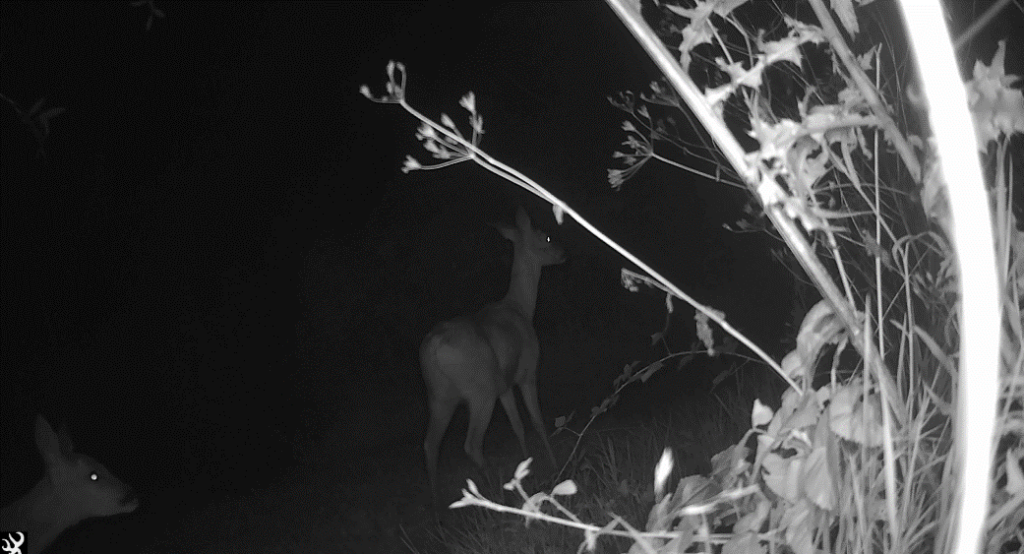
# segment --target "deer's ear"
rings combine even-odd
[[[61,421],[58,427],[57,434],[57,439],[61,449],[61,452],[66,456],[70,456],[74,451],[73,443],[68,431],[68,427],[66,421]]]
[[[525,210],[521,205],[517,210],[516,217],[516,221],[518,228],[524,231],[528,231],[532,229],[531,222],[529,216]]]
[[[488,222],[488,226],[489,225],[494,228],[503,236],[507,239],[511,241],[515,242],[515,238],[518,231],[516,228],[507,225],[494,222]]]
[[[54,432],[51,426],[42,415],[38,415],[35,424],[35,440],[37,447],[47,466],[57,462],[63,451],[63,442],[56,432]]]

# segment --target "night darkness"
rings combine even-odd
[[[780,357],[793,287],[787,272],[767,251],[780,245],[762,233],[734,234],[722,228],[742,217],[746,194],[651,162],[617,192],[606,182],[625,119],[605,98],[623,90],[643,90],[658,73],[606,5],[600,3],[480,5],[362,3],[156,2],[166,15],[146,30],[147,9],[126,2],[54,3],[4,1],[0,42],[0,92],[23,109],[62,107],[41,147],[8,102],[2,105],[2,504],[25,493],[43,472],[31,436],[36,413],[68,427],[77,449],[99,459],[138,493],[142,506],[131,514],[89,521],[62,537],[51,551],[214,552],[242,543],[251,552],[401,551],[399,524],[422,546],[429,499],[421,446],[428,413],[417,352],[424,335],[437,321],[474,311],[505,294],[513,249],[487,222],[512,223],[519,205],[566,250],[568,261],[542,273],[535,324],[540,341],[540,404],[549,429],[558,415],[589,413],[627,363],[658,358],[650,336],[665,327],[664,297],[653,290],[628,293],[618,279],[627,263],[571,221],[559,227],[544,202],[469,163],[434,172],[401,173],[405,156],[431,161],[415,139],[416,121],[397,106],[373,104],[357,93],[362,83],[381,95],[388,60],[402,61],[409,71],[408,101],[430,117],[446,113],[468,130],[458,99],[470,89],[484,118],[483,150],[548,187],[605,232],[702,302],[725,312],[730,322],[774,355]],[[644,402],[623,400],[618,421],[710,389],[711,361],[660,376]],[[467,416],[457,413],[441,455],[455,493],[469,466],[461,452]],[[693,310],[677,302],[667,341],[678,351],[694,339]],[[489,455],[516,443],[507,420],[497,408],[484,447]],[[246,542],[222,537],[224,521],[246,518]],[[540,443],[528,429],[531,450]]]

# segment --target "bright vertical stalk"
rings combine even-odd
[[[964,85],[958,71],[941,4],[938,0],[902,0],[901,4],[915,54],[924,90],[929,102],[929,114],[946,183],[953,222],[953,237],[958,257],[962,298],[959,381],[959,401],[957,455],[960,463],[956,497],[960,501],[958,527],[949,543],[957,554],[973,554],[980,551],[988,509],[994,424],[997,404],[1000,322],[992,224],[975,143],[964,138],[972,135],[973,123],[969,114]]]

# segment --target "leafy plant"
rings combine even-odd
[[[623,270],[623,285],[636,291],[638,282],[665,291],[668,310],[681,298],[770,367],[789,386],[776,410],[756,400],[746,436],[713,458],[711,476],[688,476],[667,494],[668,453],[655,470],[655,501],[643,530],[613,513],[607,525],[584,524],[556,498],[577,493],[573,480],[562,481],[548,493],[527,494],[520,483],[530,467],[525,461],[505,488],[520,492],[522,508],[505,507],[485,499],[471,481],[455,507],[477,505],[578,528],[585,533],[581,548],[594,549],[601,535],[628,536],[636,542],[630,552],[682,552],[694,545],[723,552],[949,552],[955,547],[964,454],[970,431],[962,422],[966,408],[992,413],[989,407],[964,405],[957,391],[965,379],[959,358],[962,276],[951,239],[955,231],[941,166],[926,130],[895,119],[889,105],[904,94],[890,45],[877,44],[854,54],[822,0],[808,0],[818,24],[808,23],[769,4],[698,0],[691,6],[610,1],[616,13],[666,75],[645,94],[623,93],[610,102],[627,114],[625,150],[615,155],[626,167],[608,171],[611,185],[619,189],[648,162],[657,161],[749,191],[753,206],[734,229],[775,233],[788,246],[787,267],[804,271],[821,298],[802,288],[803,313],[792,350],[779,364],[726,322],[726,314],[698,303],[608,238],[547,190],[479,149],[483,123],[471,93],[459,102],[469,113],[472,136],[465,138],[446,114],[436,123],[407,104],[404,66],[389,63],[386,95],[375,98],[365,86],[361,93],[377,102],[398,104],[423,122],[417,136],[439,164],[428,166],[408,157],[404,170],[429,170],[470,160],[547,200],[560,223],[566,214],[644,271],[647,277]],[[988,480],[994,492],[985,524],[987,551],[1000,552],[1019,544],[1024,492],[1024,419],[1021,305],[1024,300],[1024,237],[1012,217],[1009,148],[1011,135],[1024,132],[1024,98],[1004,70],[1005,42],[1001,42],[991,64],[978,63],[967,89],[979,145],[996,178],[986,191],[992,214],[1002,313],[1000,386],[996,418],[998,445]],[[641,369],[627,364],[611,395],[595,408],[583,430],[613,405],[624,386],[647,378],[679,353]],[[849,37],[862,31],[853,2],[835,0],[830,5]],[[715,168],[712,172],[656,152],[663,144]],[[699,141],[682,139],[676,112],[702,130]],[[711,332],[700,334],[708,353],[715,350]],[[980,248],[988,248],[987,229],[982,228]],[[546,504],[560,516],[543,513]],[[767,17],[776,27],[760,27]]]

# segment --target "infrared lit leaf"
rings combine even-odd
[[[715,14],[723,17],[727,16],[740,6],[747,2],[747,0],[717,0],[714,3],[713,10]]]
[[[802,471],[803,459],[796,457],[784,458],[775,453],[769,453],[765,458],[762,466],[764,482],[778,495],[793,503],[797,502],[801,495],[800,478]]]
[[[659,501],[663,493],[665,484],[674,465],[674,462],[671,450],[669,448],[665,448],[655,468],[655,496]]]
[[[790,35],[799,37],[801,43],[808,42],[819,44],[826,41],[824,33],[820,27],[806,24],[789,16],[784,16],[784,21],[791,30]]]
[[[735,524],[734,531],[737,535],[748,532],[757,533],[769,514],[772,506],[769,500],[762,498],[757,504],[756,508],[745,515]],[[760,550],[755,552],[761,552]]]
[[[1006,491],[1015,496],[1024,494],[1024,473],[1021,468],[1021,460],[1024,455],[1024,447],[1022,447],[1008,450],[1006,454],[1006,472],[1007,478]]]
[[[785,419],[783,426],[787,429],[802,430],[805,428],[815,425],[818,420],[822,410],[816,395],[812,394],[804,394],[799,396],[794,396],[796,409]]]
[[[595,551],[597,538],[599,537],[598,530],[588,528],[584,530],[585,536],[585,542],[587,546],[587,550],[591,552]],[[610,525],[616,523],[614,519],[607,524]]]
[[[663,363],[659,360],[654,362],[649,366],[647,371],[643,372],[640,377],[642,382],[646,382],[649,378],[663,367]]]
[[[832,479],[827,462],[826,446],[819,446],[814,448],[808,456],[803,468],[803,486],[806,497],[819,507],[825,510],[833,510],[836,506]]]
[[[421,164],[414,158],[407,155],[402,169],[403,173],[407,173],[410,171],[417,170],[422,168]]]
[[[788,545],[797,554],[815,554],[818,550],[814,547],[817,525],[816,527],[813,507],[805,498],[786,509],[778,527],[786,529],[785,538]]]
[[[526,520],[525,525],[528,526],[531,521],[537,519],[535,515],[541,513],[540,507],[544,494],[542,493],[537,493],[526,500],[522,506],[522,510],[527,513]]]
[[[777,41],[771,41],[760,44],[761,51],[766,55],[766,59],[768,63],[773,63],[783,61],[789,61],[798,66],[802,66],[802,55],[799,50],[799,46],[801,42],[798,37],[791,36]]]
[[[863,54],[857,56],[858,65],[866,72],[870,71],[874,64],[876,54],[879,49],[878,44]]]
[[[475,133],[479,134],[483,134],[483,129],[482,116],[475,114],[470,118],[471,125]]]
[[[833,394],[829,410],[831,430],[844,439],[871,447],[881,446],[883,436],[882,431],[882,423],[881,406],[877,396],[869,395],[865,398],[862,393],[860,381],[854,381],[849,384],[841,387]]]
[[[736,533],[723,545],[722,554],[759,554],[765,552],[764,548],[760,546],[757,534],[753,532],[747,532],[743,533]]]
[[[567,496],[576,494],[577,490],[577,486],[575,484],[572,480],[566,480],[556,486],[552,491],[552,496]]]
[[[967,82],[968,100],[973,117],[979,148],[984,152],[989,141],[998,139],[1001,134],[1008,136],[1014,133],[1024,133],[1024,95],[1021,90],[1010,87],[1020,79],[1019,75],[1005,75],[1004,65],[1006,42],[1001,40],[990,65],[986,66],[980,60],[976,62],[974,69],[974,78]]]
[[[713,12],[714,2],[705,2],[697,0],[694,8],[690,9],[664,4],[664,7],[677,14],[690,20],[689,24],[682,31],[683,40],[679,47],[681,53],[680,64],[684,72],[688,71],[691,60],[691,51],[698,45],[710,43],[716,32],[715,28],[710,19]]]
[[[723,71],[729,75],[734,86],[744,85],[755,89],[760,87],[763,64],[758,64],[748,70],[744,67],[742,62],[738,61],[731,63],[727,63],[721,58],[716,58],[716,63]]]
[[[515,477],[518,481],[524,478],[529,474],[529,467],[532,462],[532,457],[521,462],[517,467],[515,473]]]
[[[831,0],[831,6],[837,15],[847,32],[853,37],[858,33],[859,29],[857,18],[854,11],[852,0]]]
[[[442,113],[440,118],[442,124],[446,127],[450,129],[455,129],[455,124],[447,114]]]
[[[459,104],[472,114],[476,114],[475,103],[475,94],[471,91],[461,98]]]
[[[710,319],[708,315],[702,312],[696,312],[694,316],[696,333],[699,339],[708,351],[710,355],[714,355],[714,339],[713,332],[709,322]],[[709,309],[715,316],[722,320],[725,320],[725,313],[718,310]]]
[[[769,423],[774,415],[773,410],[769,407],[761,403],[759,399],[755,399],[751,417],[752,423],[752,427],[757,427]]]

